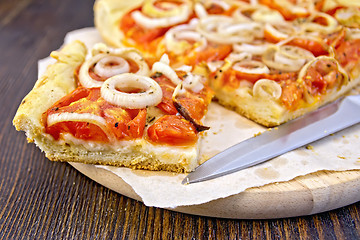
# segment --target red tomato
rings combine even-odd
[[[56,140],[60,138],[60,133],[69,133],[75,137],[79,139],[97,141],[102,142],[106,142],[109,140],[107,136],[103,131],[101,128],[96,125],[86,122],[73,122],[67,121],[69,122],[63,122],[57,123],[51,126],[46,128],[46,132],[53,136]]]
[[[149,139],[153,142],[158,143],[162,143],[174,145],[186,145],[194,143],[197,141],[197,133],[195,127],[188,121],[179,116],[175,115],[165,115],[157,120],[153,125],[149,127],[147,132]]]
[[[360,39],[354,39],[344,42],[342,42],[336,50],[336,58],[342,66],[345,66],[350,63],[355,63],[359,61],[360,57]]]
[[[164,76],[162,75],[158,77],[154,77],[154,79],[160,86],[162,90],[163,95],[162,102],[157,105],[157,107],[161,109],[164,113],[173,115],[178,113],[174,105],[173,104],[172,96],[175,88],[176,86],[168,79]]]
[[[282,92],[281,99],[282,103],[286,106],[287,109],[296,109],[299,103],[303,97],[303,88],[298,84],[294,81],[284,81],[281,83],[282,87]]]
[[[323,55],[327,55],[328,53],[327,47],[326,45],[314,40],[303,38],[295,38],[287,44],[297,46],[307,50],[311,52],[316,56]]]
[[[74,136],[81,139],[105,142],[109,140],[105,132],[98,126],[94,124],[86,122],[67,121],[58,123],[51,126],[50,127],[46,126],[46,120],[48,115],[54,113],[64,113],[68,112],[75,113],[90,113],[104,118],[106,122],[106,126],[105,127],[107,132],[114,135],[118,139],[130,139],[142,137],[144,131],[146,120],[146,109],[136,110],[123,109],[123,108],[115,106],[107,102],[103,99],[101,97],[99,88],[93,89],[88,89],[79,87],[56,103],[47,112],[43,114],[43,118],[46,128],[46,132],[52,135],[55,139],[59,138],[61,132],[70,133]]]
[[[181,104],[181,106],[185,108],[186,109],[190,115],[190,117],[198,121],[199,122],[205,114],[207,109],[205,104],[204,103],[204,99],[195,97],[193,98],[178,97],[177,102]]]
[[[154,28],[150,30],[138,25],[137,24],[131,16],[132,11],[123,16],[120,23],[120,28],[127,38],[131,38],[132,39],[138,44],[143,46],[148,45],[153,41],[158,38],[164,35],[169,28]],[[138,10],[140,9],[136,9],[134,11]]]
[[[187,65],[196,65],[202,62],[208,62],[225,59],[231,52],[232,50],[232,46],[230,45],[217,44],[213,43],[209,43],[209,45],[203,50],[199,52],[192,51],[194,52],[189,53],[189,57],[185,57],[184,63]],[[186,54],[184,55],[186,56],[188,55]],[[184,56],[180,57],[184,58]]]

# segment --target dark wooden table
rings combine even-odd
[[[37,60],[48,56],[51,51],[58,48],[62,44],[65,34],[69,31],[93,25],[93,1],[89,0],[0,0],[0,165],[0,239],[136,239],[248,239],[252,238],[263,239],[360,239],[360,203],[317,215],[285,219],[265,220],[236,220],[220,219],[189,215],[156,208],[146,207],[142,203],[113,192],[82,175],[68,164],[49,162],[34,144],[27,144],[24,134],[16,131],[12,125],[12,119],[21,100],[31,89],[37,77]]]

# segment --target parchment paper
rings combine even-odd
[[[339,171],[360,169],[360,123],[354,126],[313,143],[256,166],[222,177],[204,182],[187,185],[182,185],[181,181],[187,175],[164,172],[156,172],[106,166],[95,166],[108,170],[120,177],[133,188],[136,193],[141,197],[145,205],[166,208],[173,208],[178,206],[193,205],[199,204],[240,193],[248,188],[262,186],[270,183],[287,181],[299,176],[322,170],[332,170]],[[212,102],[204,124],[211,127],[202,139],[201,150],[202,160],[206,159],[227,148],[239,142],[266,130],[266,129],[247,119]],[[93,44],[103,41],[95,28],[84,28],[68,33],[63,41],[67,43],[77,39],[82,41],[90,48]],[[43,72],[45,67],[53,61],[48,58],[39,61],[39,76]]]

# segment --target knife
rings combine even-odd
[[[356,124],[360,122],[360,95],[352,95],[327,105],[315,111],[264,132],[256,136],[241,142],[221,152],[200,165],[183,179],[182,184],[186,184],[204,181],[212,179],[232,173],[258,164],[310,143],[336,132]]]

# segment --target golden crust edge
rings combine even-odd
[[[94,23],[96,28],[106,43],[115,47],[125,47],[122,43],[123,35],[119,28],[119,24],[120,20],[125,13],[130,10],[136,7],[141,5],[144,0],[123,1],[111,0],[96,0],[94,7]]]
[[[281,105],[278,101],[270,98],[265,99],[261,98],[257,98],[250,95],[246,97],[241,97],[235,93],[237,91],[227,91],[224,87],[220,87],[210,81],[210,85],[215,92],[216,100],[224,107],[235,111],[241,115],[249,119],[266,127],[274,127],[291,120],[311,112],[325,105],[334,101],[350,92],[352,90],[360,85],[360,72],[358,70],[360,62],[349,75],[352,76],[352,80],[347,85],[343,85],[340,89],[331,91],[322,97],[322,99],[307,107],[303,107],[291,112],[286,107]],[[263,112],[264,109],[270,110],[270,114],[258,114]]]
[[[72,91],[76,88],[76,81],[74,75],[75,69],[84,61],[86,54],[86,47],[81,41],[75,41],[66,45],[58,51],[53,51],[50,56],[57,60],[56,63],[49,65],[44,73],[35,83],[32,89],[23,99],[13,119],[13,124],[18,131],[25,131],[30,141],[43,132],[43,126],[41,123],[41,119],[42,115],[47,109],[64,96]]]

